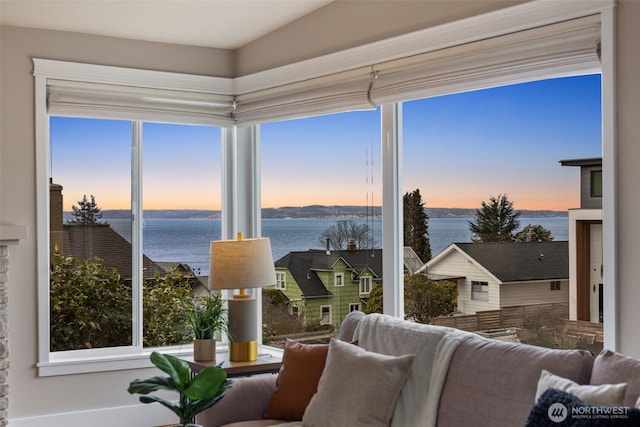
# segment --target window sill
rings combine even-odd
[[[68,352],[52,353],[48,362],[41,362],[37,364],[39,377],[113,371],[148,368],[154,367],[148,356],[154,351],[158,351],[180,357],[193,356],[192,345],[170,347],[150,348],[138,351],[129,348],[119,349],[109,349],[108,351],[94,350],[72,351]],[[224,354],[228,351],[227,346],[219,343],[217,347],[217,354]]]

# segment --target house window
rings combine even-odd
[[[592,170],[590,176],[590,193],[591,197],[602,197],[602,170]]]
[[[324,305],[320,306],[320,324],[323,325],[328,325],[332,324],[332,309],[331,305]]]
[[[360,278],[359,285],[359,292],[360,296],[369,295],[371,291],[372,281],[372,277],[370,276],[364,276]]]
[[[489,291],[487,282],[472,281],[472,300],[481,301],[489,301]]]
[[[209,243],[220,238],[219,220],[194,220],[188,210],[207,209],[212,212],[216,206],[202,202],[219,197],[219,180],[206,163],[189,156],[189,168],[175,168],[176,154],[187,150],[209,158],[216,155],[216,129],[212,127],[87,118],[52,116],[50,122],[51,175],[50,180],[50,256],[52,268],[50,275],[50,352],[130,346],[139,347],[157,347],[183,344],[191,341],[188,331],[187,311],[193,303],[194,295],[206,286],[192,272],[207,270]],[[146,210],[135,211],[131,205],[145,206]],[[173,313],[159,319],[156,312]],[[187,171],[192,168],[199,171],[197,177]],[[142,310],[133,310],[142,298]],[[169,296],[183,305],[169,303]]]
[[[360,303],[350,303],[349,306],[349,312],[357,311],[361,311],[361,307]]]
[[[276,283],[275,287],[276,289],[285,290],[286,288],[286,274],[287,273],[283,272],[276,271]]]
[[[176,74],[142,71],[130,81],[130,86],[93,84],[88,81],[113,79],[114,69],[34,59],[36,79],[36,152],[38,160],[38,242],[39,317],[50,322],[39,327],[39,376],[130,368],[148,362],[144,347],[164,347],[164,351],[178,353],[189,340],[186,311],[196,294],[207,287],[194,272],[207,276],[210,241],[221,239],[220,219],[213,219],[221,208],[221,168],[213,166],[221,163],[221,128],[213,126],[212,111],[218,104],[202,99],[200,88],[208,87],[209,79],[188,83]],[[140,87],[150,88],[162,79],[161,86],[174,90],[132,89],[140,81]],[[79,81],[51,79],[58,73],[77,76]],[[172,299],[182,300],[183,307],[162,308]],[[76,315],[84,311],[91,318],[69,321],[70,313]],[[90,357],[92,364],[74,363]],[[169,314],[158,319],[158,311]]]
[[[344,273],[335,273],[334,276],[334,286],[336,287],[340,287],[344,286]]]
[[[299,307],[294,305],[291,305],[290,308],[290,314],[294,316],[298,316],[299,318],[300,312]]]
[[[561,281],[551,281],[550,284],[550,290],[553,291],[560,291],[561,289]]]

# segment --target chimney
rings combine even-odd
[[[530,230],[528,232],[527,230],[526,236],[525,238],[526,242],[533,242],[537,241],[537,237],[536,233]]]
[[[63,187],[61,185],[53,183],[52,178],[50,178],[50,251],[52,255],[54,251],[57,248],[59,252],[63,252],[63,200],[62,191]]]
[[[331,254],[330,249],[330,240],[328,237],[326,240],[326,255],[330,255]]]
[[[347,250],[350,252],[354,252],[357,250],[355,240],[353,239],[349,239],[347,243]]]

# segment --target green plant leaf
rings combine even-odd
[[[225,371],[215,366],[208,366],[199,372],[191,381],[188,387],[184,390],[184,394],[191,400],[202,400],[210,398],[216,394],[221,386],[227,379],[227,375]]]
[[[164,372],[168,374],[173,381],[177,390],[182,391],[188,386],[191,379],[191,370],[186,362],[173,356],[156,352],[152,352],[150,359],[154,365]]]
[[[161,377],[157,376],[142,380],[136,379],[130,383],[128,390],[129,393],[134,394],[147,394],[154,391],[162,389],[171,391],[175,390],[175,386],[172,380],[168,377]]]

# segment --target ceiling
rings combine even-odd
[[[217,48],[236,49],[329,3],[334,0],[127,0],[0,0],[0,24],[33,28],[68,31],[141,40]]]

